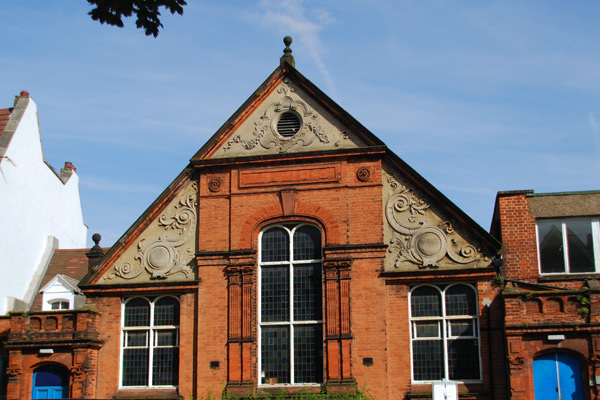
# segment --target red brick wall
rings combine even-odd
[[[570,354],[578,358],[581,362],[583,373],[582,379],[585,398],[599,398],[600,388],[595,385],[588,385],[588,381],[595,381],[594,375],[600,375],[600,365],[596,366],[596,361],[600,355],[600,342],[596,325],[598,310],[596,289],[589,291],[583,287],[585,283],[583,278],[567,274],[544,279],[539,274],[535,220],[530,214],[529,199],[525,193],[499,194],[498,207],[502,239],[504,264],[502,268],[505,278],[521,282],[509,282],[504,292],[505,320],[505,332],[507,340],[508,367],[510,375],[510,393],[513,399],[530,399],[534,397],[533,373],[533,361],[537,356],[550,352],[561,352]],[[590,304],[585,306],[590,312],[582,312],[582,298],[590,299]],[[549,340],[548,335],[564,335],[564,340]]]
[[[99,367],[95,395],[100,398],[130,395],[148,395],[145,391],[119,390],[121,298],[137,293],[171,292],[180,296],[181,306],[180,339],[180,374],[178,395],[188,398],[219,397],[225,388],[232,393],[254,392],[257,387],[257,315],[256,292],[258,237],[260,230],[271,224],[286,221],[307,221],[321,227],[324,242],[326,281],[324,288],[324,373],[329,391],[356,389],[365,391],[375,399],[400,399],[415,391],[430,392],[430,385],[411,386],[410,339],[408,316],[408,283],[390,283],[382,274],[386,246],[383,242],[383,214],[381,161],[362,157],[331,159],[318,163],[304,161],[291,164],[264,163],[247,167],[235,165],[201,168],[199,172],[197,285],[182,292],[156,282],[155,288],[119,288],[89,298],[101,313],[99,329],[105,342],[98,355]],[[490,298],[493,317],[501,311],[494,302],[498,291],[489,272],[478,283],[481,311],[481,348],[484,381],[475,388],[461,388],[465,391],[492,393],[489,365],[494,365],[495,398],[503,398],[503,357],[501,316],[491,320],[493,338],[487,340],[487,308],[482,305],[482,299]],[[291,184],[279,186],[267,181],[266,185],[253,185],[260,179],[268,179],[271,168],[274,176],[283,177]],[[357,168],[370,167],[370,180],[363,182],[357,178]],[[490,361],[488,345],[495,342]],[[365,365],[365,359],[372,359],[372,365]],[[464,280],[476,283],[466,274]],[[251,171],[254,176],[244,175],[244,171]]]
[[[500,212],[500,223],[502,227],[503,259],[504,257],[503,273],[506,278],[520,280],[537,281],[539,275],[535,226],[535,219],[529,215],[529,202],[525,194],[520,194],[513,196],[501,197],[498,199]]]

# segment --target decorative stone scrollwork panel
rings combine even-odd
[[[455,267],[468,265],[472,267],[482,264],[489,263],[489,259],[482,254],[478,249],[455,232],[451,222],[447,221],[432,209],[429,203],[407,186],[397,181],[392,175],[388,174],[384,182],[384,187],[387,192],[384,208],[386,223],[385,231],[388,242],[388,252],[386,256],[386,271],[405,270],[412,265],[421,268]]]
[[[315,145],[329,147],[347,146],[350,139],[345,130],[334,129],[330,122],[322,123],[324,119],[312,106],[305,101],[290,81],[286,78],[280,85],[267,103],[266,109],[261,109],[260,113],[250,119],[254,123],[242,126],[222,147],[223,156],[242,153],[253,152],[265,153],[265,150],[273,150],[273,152],[284,153],[306,149],[314,149]],[[280,128],[287,126],[289,130]]]
[[[103,283],[111,283],[117,281],[135,282],[160,279],[184,280],[193,279],[191,263],[194,257],[195,239],[197,220],[197,182],[193,182],[184,190],[146,230],[140,237],[135,248],[137,251],[130,249],[116,262],[110,273],[103,278]]]

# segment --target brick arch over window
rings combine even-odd
[[[239,248],[253,248],[258,234],[262,228],[268,225],[282,221],[303,221],[316,223],[323,231],[323,235],[326,241],[325,245],[338,244],[344,244],[346,236],[342,229],[341,221],[329,210],[323,206],[315,205],[297,200],[295,204],[295,209],[293,215],[284,216],[280,202],[274,202],[254,213],[245,220],[242,226],[238,240]]]

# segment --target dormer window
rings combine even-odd
[[[69,307],[69,302],[67,301],[63,301],[58,300],[50,302],[51,310],[67,310],[71,307]]]
[[[536,224],[537,230],[539,264],[541,274],[570,273],[593,273],[600,272],[600,228],[598,218],[575,218],[571,219],[560,219],[538,220]]]

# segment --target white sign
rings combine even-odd
[[[432,385],[433,400],[458,400],[458,393],[457,382],[452,382],[445,381],[441,382],[433,382]]]

